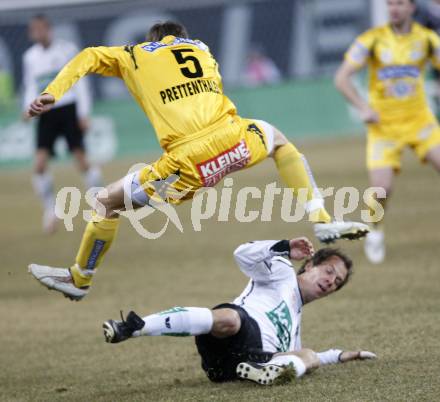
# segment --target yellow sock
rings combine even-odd
[[[94,271],[102,261],[103,257],[110,247],[116,235],[119,224],[119,218],[102,218],[94,214],[91,221],[87,224],[76,259],[75,264],[70,270],[75,284],[78,287],[90,286]]]
[[[293,192],[296,197],[298,197],[298,190],[301,188],[307,188],[307,203],[310,205],[321,198],[315,182],[307,162],[304,157],[296,148],[293,144],[289,143],[278,148],[274,154],[274,159],[281,178],[284,182]],[[307,212],[310,212],[309,219],[313,222],[323,222],[327,223],[331,221],[331,218],[323,206],[318,208],[306,208]]]

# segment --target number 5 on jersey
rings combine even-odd
[[[194,50],[187,48],[181,49],[171,50],[176,60],[179,65],[187,65],[184,67],[180,68],[181,73],[188,78],[196,78],[203,77],[203,70],[199,61],[195,56],[191,55],[185,55],[185,53],[190,52],[194,52]]]

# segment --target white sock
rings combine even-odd
[[[132,336],[158,336],[162,335],[175,336],[192,336],[206,334],[211,331],[213,323],[213,318],[212,313],[208,308],[186,307],[175,307],[171,309],[144,317],[145,326],[139,331],[134,332]]]
[[[329,349],[329,350],[322,352],[318,352],[317,355],[319,359],[321,365],[324,365],[335,364],[339,362],[339,357],[342,352],[342,350],[334,349]]]
[[[295,355],[279,355],[281,356],[276,356],[266,363],[264,364],[267,365],[272,364],[280,366],[293,366],[295,370],[296,374],[297,379],[298,378],[304,375],[306,371],[306,367],[302,359]]]
[[[99,187],[102,185],[102,181],[101,170],[96,166],[90,166],[86,173],[84,175],[84,179],[87,189],[94,187]]]
[[[52,176],[49,172],[45,172],[41,174],[34,174],[32,178],[33,187],[36,193],[40,198],[43,204],[45,210],[54,210],[55,204],[55,198],[53,190],[53,180]]]

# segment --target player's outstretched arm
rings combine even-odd
[[[303,348],[295,351],[274,354],[271,360],[266,363],[258,364],[248,362],[244,362],[237,365],[237,376],[242,379],[253,381],[261,385],[282,384],[294,381],[293,380],[313,371],[323,365],[330,364],[340,363],[353,360],[362,360],[376,358],[373,353],[364,351],[352,352],[343,352],[340,350],[332,349],[325,352],[317,353],[310,349]],[[340,356],[344,361],[340,360]]]
[[[67,63],[52,82],[48,86],[39,97],[34,100],[28,110],[29,116],[37,116],[46,111],[68,91],[79,79],[88,74],[93,73],[108,76],[120,77],[119,61],[124,55],[123,47],[91,47],[83,50]]]
[[[284,259],[272,261],[273,258],[278,256],[285,257],[295,260],[299,260],[313,255],[314,251],[313,246],[307,238],[303,237],[289,240],[277,240],[256,241],[243,244],[238,247],[234,252],[234,257],[238,265],[243,273],[252,279],[258,281],[277,281],[289,276],[292,271],[291,264]]]
[[[367,351],[344,351],[337,349],[330,349],[323,352],[316,353],[319,360],[320,366],[332,364],[343,363],[356,360],[367,360],[376,359],[377,357],[374,353]]]
[[[352,77],[359,68],[345,60],[338,69],[335,75],[334,82],[336,87],[344,96],[359,112],[360,117],[364,123],[376,123],[380,120],[378,115],[361,96],[353,84]]]
[[[339,359],[340,363],[345,363],[350,361],[359,360],[370,360],[375,359],[377,358],[376,354],[373,353],[369,351],[345,351],[340,354]]]

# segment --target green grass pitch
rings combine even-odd
[[[80,303],[71,302],[56,293],[45,290],[27,272],[27,265],[31,262],[65,267],[73,261],[85,225],[81,218],[74,219],[74,232],[66,232],[62,226],[56,236],[42,236],[40,226],[41,210],[30,184],[30,169],[0,171],[1,204],[0,257],[0,309],[1,325],[0,360],[0,401],[235,401],[439,401],[440,385],[440,250],[440,181],[433,169],[419,165],[414,156],[406,154],[386,218],[387,260],[382,266],[370,266],[363,255],[361,242],[341,242],[337,244],[351,255],[355,263],[355,274],[348,286],[336,294],[304,308],[302,334],[303,345],[319,351],[332,347],[371,350],[380,358],[374,362],[356,362],[324,368],[290,385],[264,388],[249,383],[213,384],[204,377],[192,338],[143,338],[116,345],[105,344],[100,325],[106,319],[119,317],[119,311],[133,309],[142,315],[176,306],[210,306],[231,300],[240,293],[247,281],[234,264],[232,253],[236,246],[248,240],[285,238],[304,234],[312,237],[311,226],[306,222],[286,223],[281,220],[277,201],[271,222],[239,223],[234,219],[226,223],[211,219],[202,223],[202,232],[194,232],[189,221],[190,203],[178,207],[184,228],[183,234],[172,226],[159,240],[144,240],[124,219],[117,239],[96,276],[91,293]],[[339,139],[332,141],[298,144],[314,170],[315,178],[322,187],[354,186],[362,190],[368,185],[364,163],[364,143],[362,139]],[[278,178],[272,161],[266,161],[254,169],[233,174],[235,189],[244,185],[262,187]],[[54,166],[56,185],[83,185],[79,175],[68,165]],[[107,183],[123,176],[134,160],[123,160],[108,164],[104,170]],[[163,215],[153,215],[148,221],[149,227],[159,229],[163,223]],[[259,200],[249,203],[258,209]],[[359,211],[349,217],[359,219]]]

